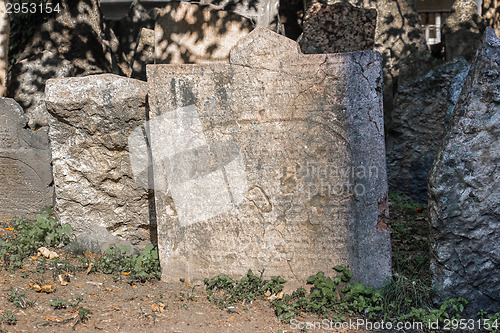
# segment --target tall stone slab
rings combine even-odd
[[[235,13],[222,10],[214,5],[203,5],[196,3],[173,1],[166,4],[164,8],[157,12],[155,27],[155,64],[205,63],[227,61],[231,50],[241,38],[247,35],[254,28],[251,20]]]
[[[28,120],[24,115],[23,109],[11,98],[0,98],[0,219],[8,219],[14,216],[20,216],[35,213],[44,207],[53,205],[54,194],[52,172],[50,162],[51,158],[48,139],[47,130],[40,130],[36,132],[25,128]]]
[[[446,132],[454,107],[457,102],[470,66],[464,58],[460,58],[437,67],[425,74],[407,82],[399,86],[395,99],[395,108],[392,114],[392,129],[386,136],[388,178],[390,189],[408,194],[412,199],[422,202],[427,202],[427,179],[434,160],[441,147],[442,140]]]
[[[149,194],[148,190],[140,187],[133,180],[127,145],[130,132],[146,120],[146,82],[109,74],[76,78],[52,79],[47,81],[45,94],[47,109],[52,116],[49,120],[53,169],[56,192],[56,208],[60,221],[72,225],[80,244],[93,251],[105,250],[113,243],[135,244],[150,240],[155,227],[150,219]]]
[[[449,131],[429,176],[429,208],[431,224],[431,237],[433,284],[440,301],[448,298],[461,296],[470,301],[467,316],[475,316],[481,308],[491,313],[500,311],[500,174],[497,169],[500,162],[500,82],[498,74],[500,70],[500,41],[495,35],[493,29],[487,28],[481,45],[475,57],[454,112]]]
[[[229,63],[197,65],[147,65],[151,117],[149,134],[152,149],[159,247],[163,281],[178,281],[179,277],[192,281],[223,273],[240,278],[250,269],[264,272],[265,277],[279,275],[295,283],[304,283],[307,277],[320,271],[330,272],[334,265],[350,266],[356,280],[377,287],[381,287],[391,275],[391,254],[387,216],[387,186],[382,109],[382,76],[380,55],[373,51],[322,55],[302,55],[296,42],[258,26],[231,51]]]

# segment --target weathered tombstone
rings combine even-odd
[[[478,14],[476,1],[472,0],[456,0],[452,8],[452,12],[445,21],[442,30],[445,49],[445,55],[447,60],[451,60],[461,56],[465,57],[470,62],[475,55],[477,49],[481,44],[481,35],[483,34],[485,26],[481,18]]]
[[[308,10],[305,16],[303,24],[303,34],[299,43],[303,52],[307,54],[322,53],[332,53],[373,50],[374,46],[375,31],[377,14],[376,9],[368,9],[356,7],[348,3],[336,3],[332,5],[326,5],[319,3],[314,3]]]
[[[138,37],[137,47],[136,47],[132,63],[132,70],[131,77],[142,80],[146,81],[146,64],[154,64],[154,47],[155,43],[154,30],[145,28],[143,28],[140,33]]]
[[[0,219],[6,219],[10,217],[32,214],[47,206],[53,205],[54,196],[52,182],[52,172],[50,164],[51,158],[48,139],[46,130],[33,131],[25,128],[27,120],[22,109],[12,98],[0,98]]]
[[[15,64],[10,72],[9,88],[10,94],[23,108],[29,120],[28,125],[33,129],[48,125],[47,117],[48,116],[44,100],[45,83],[47,79],[56,78],[69,77],[74,75],[74,67],[71,62],[48,51],[43,52]]]
[[[392,114],[392,130],[386,134],[387,166],[389,188],[405,193],[415,200],[422,202],[427,202],[427,181],[428,173],[441,146],[441,142],[454,107],[457,101],[469,68],[467,61],[463,57],[454,61],[444,64],[433,69],[424,75],[408,81],[399,86],[395,99],[395,107]]]
[[[475,316],[481,308],[491,313],[500,312],[500,174],[497,169],[500,162],[500,83],[498,75],[500,71],[500,41],[495,35],[493,29],[487,28],[482,43],[472,64],[461,94],[454,111],[449,132],[446,136],[438,157],[434,163],[429,178],[429,207],[431,226],[433,286],[438,293],[438,302],[453,297],[463,297],[470,301],[467,316]]]
[[[253,28],[253,23],[249,19],[237,14],[219,9],[215,6],[173,1],[157,12],[155,30],[155,64],[202,63],[228,61],[229,52],[240,39],[248,34]]]
[[[149,192],[134,183],[127,146],[129,133],[146,119],[146,82],[109,74],[77,78],[53,79],[46,83],[45,99],[48,111],[53,117],[49,118],[53,171],[56,190],[56,209],[61,222],[71,224],[82,245],[92,250],[104,250],[112,243],[122,241],[132,244],[150,240],[151,230],[154,226],[149,216]]]
[[[232,49],[229,63],[195,65],[147,65],[151,118],[149,129],[153,160],[159,247],[163,281],[176,281],[180,278],[196,280],[222,273],[241,278],[249,269],[264,272],[265,277],[279,275],[295,283],[304,283],[309,276],[320,271],[330,272],[334,265],[350,266],[356,280],[377,287],[382,286],[391,275],[391,252],[387,220],[387,186],[382,111],[382,76],[380,55],[374,51],[324,55],[302,55],[296,42],[258,26]]]

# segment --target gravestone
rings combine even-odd
[[[46,130],[33,131],[25,128],[27,120],[21,107],[13,99],[0,97],[0,219],[7,219],[11,217],[32,214],[47,206],[52,206],[54,198],[52,182],[52,172],[50,164],[51,158],[48,139]]]
[[[240,15],[219,9],[215,6],[173,1],[166,4],[164,8],[157,12],[155,28],[155,64],[206,63],[210,62],[227,61],[231,49],[240,39],[248,34],[253,28],[252,21]]]
[[[469,69],[467,61],[462,57],[435,68],[423,75],[408,81],[399,86],[395,99],[395,108],[392,114],[392,129],[386,136],[388,178],[390,189],[408,194],[412,199],[422,202],[427,202],[427,181],[428,173],[439,150],[451,116]]]
[[[133,179],[127,146],[128,134],[146,119],[146,82],[109,74],[75,78],[53,79],[47,81],[45,95],[46,106],[52,116],[49,120],[53,169],[56,193],[56,209],[60,221],[71,225],[83,246],[93,251],[106,250],[110,244],[124,242],[132,245],[150,240],[154,223],[150,221],[149,192],[136,184]]]
[[[442,147],[429,175],[429,210],[431,226],[431,267],[433,274],[433,286],[437,293],[437,301],[441,302],[450,298],[463,297],[470,301],[464,318],[475,317],[480,308],[491,313],[500,312],[500,174],[497,169],[500,162],[500,83],[498,75],[500,71],[500,40],[495,35],[493,29],[486,28],[485,35],[470,69],[450,123],[450,129],[445,138]]]
[[[332,53],[373,50],[374,46],[375,31],[377,14],[376,9],[368,9],[356,7],[348,3],[336,3],[332,5],[326,5],[319,3],[314,3],[307,11],[303,24],[304,28],[302,37],[299,43],[303,52],[307,54],[320,53]]]
[[[311,275],[323,270],[328,274],[335,265],[350,266],[356,280],[377,287],[382,286],[391,275],[391,252],[387,219],[387,185],[382,110],[382,76],[380,55],[374,51],[323,55],[302,55],[296,42],[258,26],[232,49],[229,63],[194,65],[147,65],[151,119],[148,124],[153,161],[159,248],[163,281],[178,281],[181,277],[191,282],[222,273],[241,278],[250,269],[264,272],[264,277],[279,276],[301,285]]]

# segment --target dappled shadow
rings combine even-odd
[[[220,10],[208,5],[191,4],[183,2],[169,2],[158,14],[156,18],[155,37],[155,63],[200,63],[227,60],[230,50],[240,39],[251,31],[254,26],[251,20],[235,13]]]
[[[58,0],[52,2],[54,7],[58,4],[61,11],[53,14],[48,20],[40,25],[31,39],[19,54],[19,61],[46,50],[52,52],[73,63],[76,70],[76,75],[109,72],[117,71],[116,62],[113,58],[112,50],[113,44],[111,31],[104,27],[98,0]]]

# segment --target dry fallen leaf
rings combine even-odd
[[[62,276],[64,275],[60,274],[59,273],[58,278],[60,282],[60,284],[64,286],[69,284],[67,276]]]
[[[15,229],[11,227],[7,228],[3,228],[5,229],[3,230],[12,231]]]
[[[282,299],[283,297],[283,292],[279,292],[278,294],[273,294],[268,296],[265,293],[265,297],[266,295],[268,301],[273,301],[277,299]],[[269,293],[268,291],[267,293]]]
[[[33,287],[36,290],[34,291],[40,292],[51,293],[55,291],[55,286],[51,284],[44,285],[40,287],[40,285],[38,284],[34,284]]]
[[[87,276],[89,274],[93,266],[93,262],[90,262],[88,268],[86,272]]]
[[[59,256],[56,252],[52,251],[51,251],[45,247],[40,247],[38,250],[39,253],[50,260],[51,259],[59,257]]]
[[[131,271],[127,272],[123,272],[123,276],[124,275],[128,276],[131,272]]]
[[[160,313],[164,312],[165,304],[161,302],[157,302],[159,303],[155,303],[151,304],[152,311],[155,312]]]

